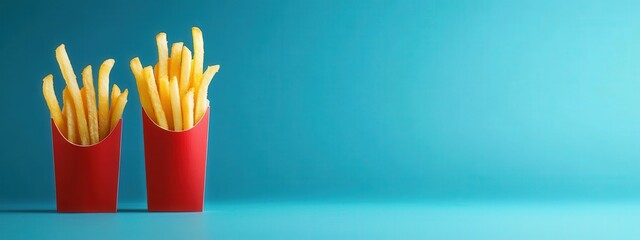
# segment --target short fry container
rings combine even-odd
[[[69,141],[64,137],[52,120],[51,122],[55,174],[56,202],[57,212],[93,213],[98,212],[116,212],[117,206],[118,185],[121,143],[122,119],[107,137],[98,143],[87,146],[78,145]]]
[[[209,117],[209,108],[206,113],[194,127],[185,131],[171,131],[161,128],[148,117],[144,110],[142,112],[144,139],[145,165],[146,169],[148,211],[155,212],[203,212],[208,139]]]

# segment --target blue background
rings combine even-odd
[[[441,201],[502,200],[617,200],[632,201],[640,198],[640,123],[640,14],[640,3],[632,1],[211,1],[196,2],[168,1],[147,2],[111,1],[70,1],[0,2],[0,95],[2,102],[2,147],[0,153],[0,203],[54,203],[55,197],[49,114],[41,92],[42,77],[52,72],[58,93],[64,84],[55,60],[54,49],[64,42],[77,74],[89,63],[96,69],[107,57],[117,60],[110,80],[131,91],[124,117],[119,203],[144,203],[146,199],[140,106],[134,80],[127,63],[137,55],[146,66],[156,62],[155,34],[166,31],[170,42],[182,41],[191,47],[191,26],[199,26],[205,35],[205,65],[221,64],[221,69],[210,89],[212,112],[206,192],[207,202],[292,200]]]
[[[43,1],[35,3],[0,3],[0,39],[3,115],[0,124],[4,126],[0,156],[0,201],[51,202],[55,200],[49,117],[41,92],[41,78],[52,72],[59,92],[64,85],[54,55],[55,46],[65,43],[77,74],[89,63],[96,69],[105,58],[116,58],[111,81],[133,91],[125,112],[120,189],[120,202],[145,202],[145,188],[140,105],[128,61],[138,55],[146,66],[157,60],[154,38],[158,32],[166,32],[170,42],[183,41],[191,47],[190,26],[199,26],[204,32],[207,65],[222,64],[211,88],[212,115],[206,201],[260,199],[320,199],[327,198],[372,199],[577,198],[638,198],[640,191],[640,148],[639,72],[640,40],[638,5],[630,2],[512,1],[236,1],[137,3],[124,2]]]
[[[283,1],[60,1],[0,1],[0,127],[0,238],[131,238],[302,239],[334,238],[355,239],[457,239],[628,239],[636,235],[640,212],[640,123],[640,3],[636,1],[511,1],[493,0],[471,1]],[[156,62],[155,34],[166,31],[170,42],[183,41],[191,47],[191,26],[199,26],[205,34],[205,64],[222,66],[210,89],[212,116],[210,130],[205,213],[147,214],[140,106],[128,60],[138,55],[146,66]],[[42,77],[52,72],[58,93],[64,85],[53,50],[64,42],[77,74],[89,63],[96,69],[107,58],[117,59],[110,80],[131,91],[124,118],[118,214],[53,214],[55,195],[49,114],[42,96]]]

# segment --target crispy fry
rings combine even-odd
[[[51,118],[53,119],[54,123],[59,130],[64,136],[66,133],[66,124],[56,96],[53,84],[53,77],[50,73],[49,75],[45,76],[43,80],[43,94],[47,105],[50,111]]]
[[[87,105],[85,101],[86,98],[87,100],[86,93],[86,88],[84,85],[80,90],[81,96],[83,101],[83,105],[85,114],[85,118],[86,120],[88,116],[87,115],[88,112]],[[87,144],[91,144],[91,140],[89,137],[89,143]],[[88,125],[88,120],[87,123]]]
[[[167,121],[167,123],[170,128],[173,127],[173,116],[171,107],[171,103],[169,86],[169,82],[167,78],[165,77],[161,77],[158,82],[159,86],[158,86],[160,98],[163,108]]]
[[[64,105],[64,101],[63,104],[61,111],[62,113],[62,118],[64,122],[65,133],[61,131],[63,135],[64,136],[66,137],[67,136],[66,129],[67,125],[66,124],[67,118]]]
[[[194,125],[194,89],[190,88],[183,97],[182,101],[182,105],[183,129],[186,130],[192,128]]]
[[[182,55],[182,51],[183,43],[181,42],[176,42],[178,43],[173,43],[171,49],[171,55],[169,59],[169,79],[180,76],[180,71]]]
[[[159,68],[158,63],[156,63],[154,67],[153,67],[155,79],[158,80],[159,78],[159,72],[158,74]],[[157,85],[158,85],[157,81],[156,84]]]
[[[63,101],[67,123],[67,133],[66,137],[69,142],[76,143],[77,145],[77,135],[76,137],[77,132],[75,120],[75,116],[76,116],[74,109],[74,104],[71,103],[71,96],[68,89],[66,87],[63,91]]]
[[[96,107],[95,89],[94,88],[93,81],[92,68],[89,64],[82,72],[83,88],[83,93],[84,105],[86,110],[90,139],[90,144],[94,144],[100,142],[99,131],[99,124],[98,115]]]
[[[183,130],[182,121],[182,116],[181,103],[180,94],[179,90],[177,77],[174,76],[171,80],[170,83],[170,99],[173,117],[174,127],[173,129],[176,131],[181,131]]]
[[[145,82],[147,87],[149,91],[150,100],[155,116],[156,120],[156,124],[165,129],[168,129],[168,126],[165,114],[161,103],[160,98],[153,73],[153,68],[150,66],[144,68],[144,72]]]
[[[159,79],[162,79],[162,77],[167,77],[168,80],[168,65],[167,67],[168,59],[168,44],[167,40],[166,35],[165,33],[160,33],[156,36],[156,40],[158,51],[158,74],[155,76]]]
[[[215,74],[219,71],[220,66],[218,65],[208,67],[203,75],[202,79],[202,83],[198,86],[196,95],[195,106],[195,121],[199,121],[206,111],[207,103],[206,105],[208,87],[210,83]]]
[[[156,121],[153,113],[153,109],[150,103],[149,95],[146,84],[144,82],[144,77],[143,70],[142,66],[138,57],[135,58],[130,61],[130,67],[133,73],[135,78],[141,104],[144,110],[149,117],[154,121]]]
[[[113,84],[112,88],[111,99],[111,103],[112,107],[115,101],[116,101],[118,97],[121,93],[121,91],[117,84]]]
[[[193,58],[191,61],[190,77],[189,84],[190,87],[197,88],[196,83],[197,85],[197,81],[194,78],[194,69],[195,61]],[[195,95],[195,92],[194,93]]]
[[[196,27],[192,27],[193,49],[193,58],[194,62],[192,67],[193,69],[193,73],[191,78],[192,84],[197,89],[202,82],[204,54],[203,37],[201,30]]]
[[[167,69],[167,78],[168,80],[170,76],[169,75],[170,60],[172,59],[168,58],[170,59],[167,59],[166,63]],[[156,76],[156,80],[159,80],[159,78],[160,77]]]
[[[112,107],[110,113],[110,131],[114,129],[122,117],[123,112],[126,104],[127,103],[128,91],[126,88],[122,93],[118,95],[116,101],[112,102]]]
[[[67,85],[70,96],[69,100],[74,106],[75,113],[77,122],[78,131],[80,138],[80,144],[86,145],[90,143],[87,121],[83,105],[82,97],[81,96],[76,77],[66,51],[64,44],[61,44],[56,50],[56,57],[64,79]]]
[[[190,81],[192,57],[191,52],[186,46],[183,46],[182,53],[181,69],[180,72],[179,84],[180,92],[181,96],[185,94],[187,91],[189,87],[189,81]]]
[[[98,115],[99,135],[100,139],[104,139],[108,134],[110,130],[109,127],[109,113],[110,109],[109,104],[109,75],[115,63],[114,59],[106,59],[100,67],[98,77],[98,105],[99,117]]]

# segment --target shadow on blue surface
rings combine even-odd
[[[57,213],[56,210],[46,209],[10,209],[6,210],[0,210],[0,214],[3,213],[43,213]]]
[[[58,212],[54,209],[3,209],[5,210],[0,210],[0,214],[3,213],[52,213],[56,213]],[[128,213],[146,213],[149,212],[145,209],[118,209],[117,212]]]
[[[148,212],[147,209],[119,209],[116,211],[120,212],[129,213],[146,213]]]

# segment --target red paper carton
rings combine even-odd
[[[117,201],[120,155],[122,120],[120,120],[115,128],[108,136],[97,144],[86,146],[78,145],[68,141],[61,133],[55,124],[51,120],[55,176],[57,212],[117,212]]]
[[[146,169],[148,211],[159,212],[201,212],[203,208],[206,167],[209,118],[209,108],[198,123],[191,129],[179,132],[166,130],[157,125],[142,111],[144,138],[145,163]]]

